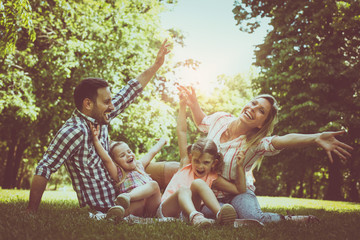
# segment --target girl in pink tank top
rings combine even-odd
[[[195,143],[188,146],[187,139],[186,108],[186,99],[184,95],[180,93],[180,105],[177,126],[178,141],[180,156],[180,166],[179,170],[173,177],[164,192],[157,213],[157,217],[186,217],[192,225],[203,226],[210,225],[215,222],[222,224],[233,223],[237,216],[235,209],[230,204],[226,204],[221,207],[214,193],[211,188],[214,188],[231,193],[238,194],[246,191],[245,173],[243,165],[243,157],[237,157],[239,179],[243,179],[235,184],[230,182],[217,174],[221,173],[224,162],[222,154],[218,150],[216,144],[210,139],[204,138],[200,139]],[[216,214],[216,221],[206,218],[199,211],[203,203]]]

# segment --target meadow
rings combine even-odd
[[[124,239],[128,240],[137,239],[159,239],[163,240],[170,239],[174,240],[179,239],[222,239],[226,240],[237,239],[287,239],[360,239],[360,204],[356,203],[277,197],[258,197],[263,210],[285,214],[288,210],[293,214],[306,215],[310,214],[315,215],[322,221],[310,224],[291,222],[285,222],[267,224],[263,227],[255,226],[244,226],[237,228],[230,226],[215,225],[209,228],[201,229],[194,227],[182,222],[160,222],[149,224],[130,224],[126,222],[114,222],[106,220],[99,221],[88,218],[88,208],[79,208],[75,192],[71,191],[45,191],[38,213],[34,215],[25,212],[30,191],[22,190],[0,190],[0,240],[25,239],[33,240],[46,239],[63,239],[67,240],[76,239]]]

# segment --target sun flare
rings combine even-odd
[[[196,69],[188,68],[189,67],[184,67],[177,69],[175,74],[176,74],[178,81],[179,84],[187,86],[192,86],[198,91],[205,95],[211,95],[216,85],[216,83],[214,79],[216,79],[215,73],[214,69],[208,68],[201,65]]]

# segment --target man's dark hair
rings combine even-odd
[[[109,85],[106,81],[100,78],[87,78],[85,79],[84,79],[79,83],[75,89],[74,94],[74,99],[75,105],[78,110],[81,110],[83,101],[86,98],[88,98],[95,103],[96,103],[97,94],[97,90],[100,88],[108,87]]]

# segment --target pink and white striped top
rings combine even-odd
[[[236,156],[237,154],[245,144],[245,135],[240,136],[237,138],[230,141],[224,143],[220,143],[220,138],[223,133],[227,130],[228,125],[232,122],[238,118],[228,113],[222,112],[217,112],[204,118],[201,123],[198,127],[201,131],[208,134],[207,137],[211,139],[216,143],[218,147],[220,152],[224,155],[224,159],[225,165],[222,174],[223,177],[231,181],[234,181],[236,177]],[[282,150],[277,150],[272,144],[272,138],[276,136],[272,136],[270,137],[266,137],[261,140],[259,144],[254,147],[245,150],[245,161],[246,183],[248,189],[255,191],[254,180],[251,169],[256,160],[263,156],[272,156],[277,154]],[[216,192],[217,196],[220,198],[224,193]]]

